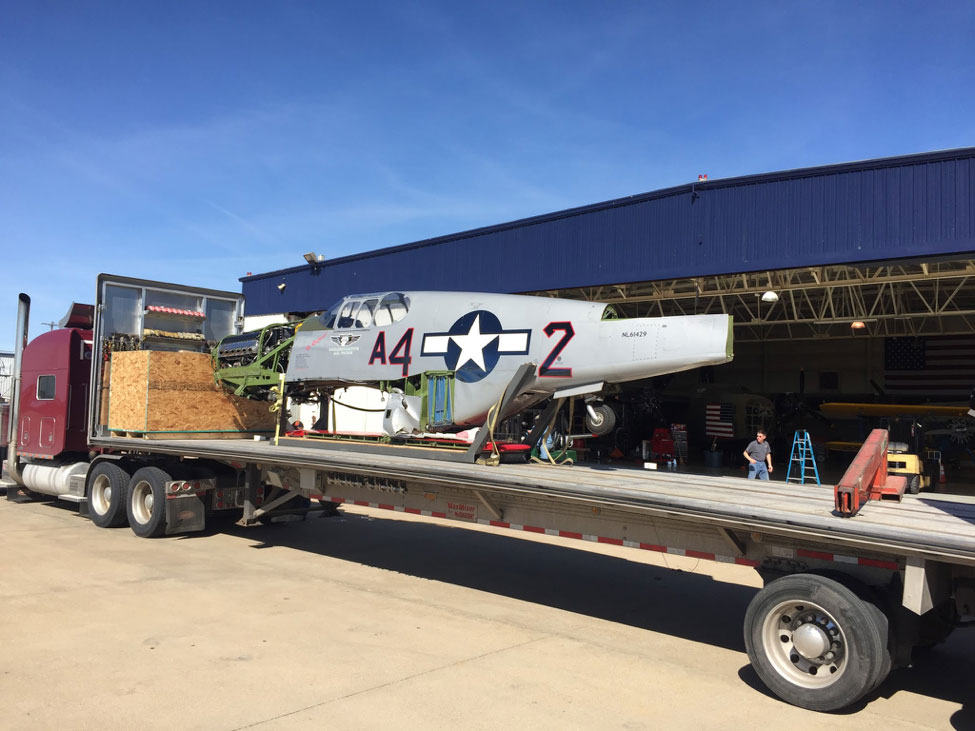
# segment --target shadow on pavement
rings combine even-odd
[[[194,540],[221,533],[252,541],[255,549],[285,547],[430,580],[439,581],[745,653],[742,628],[745,610],[758,589],[724,581],[690,571],[654,566],[579,549],[457,527],[343,512],[336,518],[311,517],[282,524],[240,528],[230,519],[212,521],[205,532],[172,537],[181,540]],[[954,729],[975,729],[975,692],[971,689],[975,670],[975,630],[957,630],[946,642],[924,653],[911,667],[894,670],[878,689],[839,714],[846,715],[860,711],[878,698],[890,698],[903,691],[959,704],[961,708],[950,718]],[[749,664],[738,670],[741,681],[761,694],[774,698]],[[76,506],[54,501],[54,506],[76,512]]]
[[[229,533],[257,542],[255,548],[284,546],[430,580],[441,581],[744,653],[742,625],[747,606],[757,589],[717,580],[706,575],[644,564],[578,549],[456,527],[345,513],[339,518],[319,519],[247,529],[227,527]],[[928,652],[910,668],[896,669],[877,690],[841,713],[856,713],[878,697],[890,697],[904,691],[960,704],[962,708],[951,718],[956,729],[975,729],[975,708],[971,680],[975,675],[975,631],[959,630],[948,642]],[[773,697],[749,664],[738,673],[743,682],[762,694]]]
[[[706,575],[658,567],[578,549],[454,527],[345,513],[341,517],[250,528],[226,527],[226,532],[259,542],[256,548],[283,546],[431,580],[440,581],[739,651],[744,649],[741,630],[745,609],[757,590],[746,586],[717,581]]]

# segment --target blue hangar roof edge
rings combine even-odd
[[[401,289],[461,289],[517,292],[802,266],[975,251],[975,147],[970,147],[696,182],[418,241],[240,278],[250,314],[321,309],[349,291]],[[485,266],[484,246],[501,261],[519,260],[525,265],[520,272],[509,264]],[[423,250],[449,243],[459,244],[433,253]],[[479,238],[476,254],[462,242]],[[287,281],[289,294],[277,288],[280,281]],[[378,267],[376,260],[389,259]]]

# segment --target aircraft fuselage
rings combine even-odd
[[[731,317],[724,315],[623,319],[606,319],[612,310],[602,303],[503,294],[446,292],[392,292],[347,297],[326,313],[306,320],[297,332],[285,379],[290,387],[324,388],[357,384],[389,383],[427,373],[448,377],[452,387],[451,423],[458,427],[480,425],[522,364],[535,363],[533,380],[504,417],[557,392],[597,390],[605,384],[619,383],[729,361],[732,357]]]

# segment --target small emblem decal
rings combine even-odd
[[[332,342],[341,347],[344,347],[352,344],[356,342],[360,339],[360,335],[341,334],[343,335],[339,335],[331,336]]]

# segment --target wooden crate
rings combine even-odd
[[[207,353],[159,351],[130,351],[112,353],[108,405],[108,427],[111,431],[161,438],[184,438],[194,436],[209,438],[242,436],[255,433],[270,433],[274,431],[276,415],[269,411],[270,402],[250,400],[227,393],[214,382],[210,357]]]

